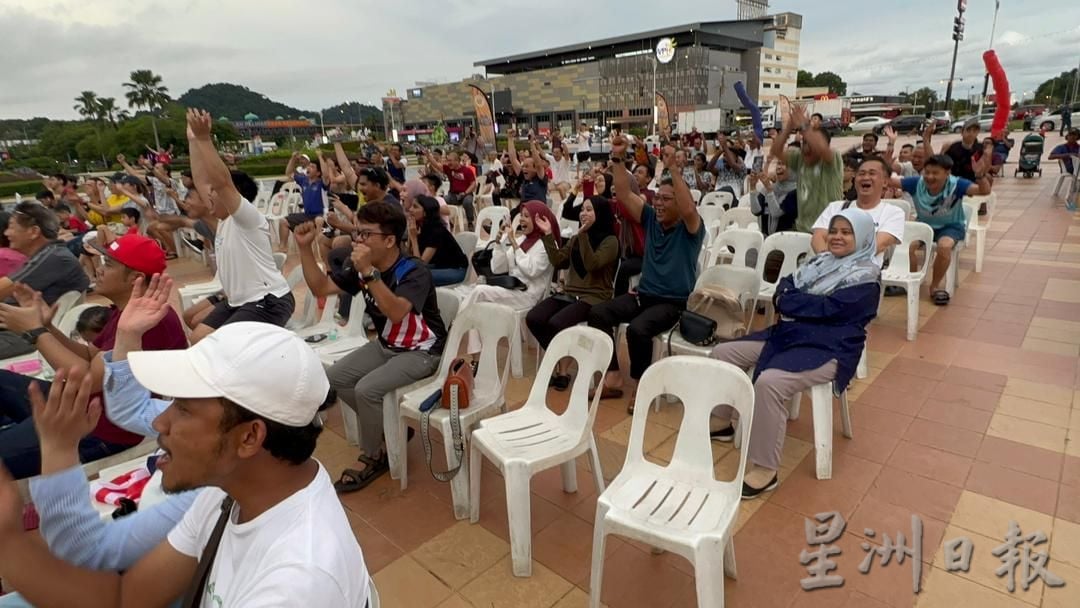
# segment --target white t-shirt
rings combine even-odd
[[[263,299],[268,293],[281,298],[290,292],[287,282],[275,265],[267,220],[248,200],[241,198],[240,207],[230,217],[219,222],[215,237],[215,250],[217,254],[217,278],[222,284],[229,306],[236,307]]]
[[[902,210],[897,206],[880,201],[873,209],[864,209],[874,220],[876,233],[882,232],[892,235],[897,239],[898,243],[902,242],[906,219]],[[829,204],[818,217],[813,225],[812,230],[822,229],[827,231],[833,217],[841,212],[846,201],[836,201]],[[875,255],[874,261],[880,268],[884,262],[884,251]],[[856,203],[852,202],[850,208],[856,208]]]
[[[583,132],[579,131],[576,137],[577,146],[575,151],[579,153],[584,152],[589,152],[590,148],[589,141],[590,143],[591,136],[589,132]]]
[[[361,551],[327,473],[320,463],[316,476],[307,486],[252,520],[236,524],[237,506],[223,532],[201,605],[234,607],[253,606],[313,606],[333,608],[364,608],[368,600],[369,577]],[[183,518],[168,535],[168,543],[181,554],[199,559],[215,527],[225,493],[218,488],[209,488],[198,496]]]
[[[553,176],[552,183],[556,184],[564,182],[570,183],[570,162],[568,158],[564,156],[561,160],[557,160],[553,155],[548,154],[546,156],[552,170]]]

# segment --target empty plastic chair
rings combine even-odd
[[[975,234],[976,251],[975,272],[981,273],[985,251],[987,233],[992,222],[994,209],[996,205],[996,194],[992,193],[986,196],[969,196],[964,199],[964,205],[970,204],[977,210],[979,206],[985,204],[987,212],[985,216],[980,216],[976,213],[972,214],[968,221],[967,235]],[[980,217],[985,218],[980,221]]]
[[[604,490],[603,477],[592,428],[600,398],[600,390],[589,400],[588,393],[595,376],[606,370],[613,351],[613,344],[609,336],[593,328],[576,326],[558,333],[547,349],[526,403],[519,409],[484,420],[472,435],[470,455],[470,519],[474,524],[479,518],[479,502],[482,466],[482,457],[486,457],[501,471],[504,479],[514,575],[531,576],[531,526],[530,481],[532,476],[555,466],[561,466],[564,492],[577,492],[576,458],[588,451],[598,493]],[[574,358],[578,371],[570,390],[569,403],[563,414],[556,414],[547,407],[548,382],[559,359]]]
[[[713,191],[705,194],[701,199],[699,204],[699,208],[710,206],[717,206],[726,210],[733,206],[734,198],[730,192],[724,191]]]
[[[482,249],[499,237],[501,229],[505,222],[510,222],[510,209],[500,206],[492,206],[484,209],[479,212],[475,219],[475,233],[477,236],[476,250]],[[467,256],[472,253],[466,252]]]
[[[743,229],[730,229],[720,232],[710,246],[706,266],[712,266],[722,261],[730,260],[733,265],[743,267],[747,265],[747,253],[754,250],[760,255],[764,242],[764,236],[760,231],[742,228]]]
[[[728,229],[733,228],[757,230],[760,232],[760,225],[759,218],[755,216],[750,208],[741,206],[728,209],[724,216],[724,220]]]
[[[642,377],[638,388],[627,453],[622,470],[598,499],[594,528],[590,590],[590,608],[599,608],[607,534],[615,533],[682,556],[694,564],[698,607],[717,608],[724,604],[724,575],[736,578],[736,569],[732,527],[738,516],[747,451],[740,451],[738,466],[732,481],[715,480],[712,449],[708,430],[711,413],[717,404],[732,405],[746,429],[751,428],[754,406],[753,387],[746,373],[732,365],[708,358],[679,356],[661,360],[648,368]],[[644,440],[649,402],[664,394],[672,394],[682,401],[684,410],[671,462],[665,467],[644,459]],[[745,439],[748,446],[750,438],[747,430]]]
[[[933,243],[933,230],[926,224],[920,222],[906,221],[902,245],[895,248],[889,266],[882,271],[882,286],[903,287],[907,293],[907,340],[915,340],[918,328],[920,297],[920,286],[926,277],[932,255]],[[926,253],[918,269],[913,273],[910,269],[910,245],[921,242],[926,248]]]
[[[899,208],[904,212],[906,220],[913,220],[915,216],[913,209],[912,204],[906,200],[902,199],[882,199],[882,203],[890,204]]]

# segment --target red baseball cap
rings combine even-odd
[[[164,273],[167,267],[165,253],[155,240],[138,234],[132,233],[119,237],[106,247],[94,242],[93,246],[104,254],[114,259],[130,269],[149,275]]]

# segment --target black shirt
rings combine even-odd
[[[973,166],[973,157],[980,144],[977,141],[970,149],[963,146],[963,142],[957,141],[948,147],[945,154],[953,161],[953,166],[951,171],[952,175],[973,181],[977,181]]]
[[[520,189],[520,200],[523,202],[535,200],[543,202],[547,201],[548,184],[547,180],[536,177],[532,179],[527,179],[522,182]]]
[[[354,296],[363,294],[366,305],[366,312],[370,315],[379,337],[380,343],[386,348],[395,352],[426,351],[435,354],[441,353],[447,336],[447,331],[439,310],[434,282],[427,266],[417,258],[401,256],[391,268],[381,274],[381,281],[397,296],[407,299],[412,305],[412,309],[399,323],[391,323],[378,307],[370,292],[364,289],[357,271],[351,267],[351,246],[345,246],[330,251],[328,276],[341,290]]]
[[[428,264],[431,268],[442,269],[459,269],[468,267],[468,259],[452,234],[440,223],[436,225],[429,225],[424,227],[418,236],[418,247],[421,254],[428,248],[435,248],[435,253]]]

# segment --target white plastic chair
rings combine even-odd
[[[945,279],[945,289],[950,296],[954,295],[959,282],[959,265],[961,252],[967,247],[966,238],[964,241],[960,241],[955,244],[952,251],[950,264]],[[965,218],[965,233],[970,231],[973,218],[977,216],[977,207],[969,203],[963,203]]]
[[[501,234],[500,227],[503,223],[510,221],[510,209],[500,206],[492,206],[484,209],[478,213],[475,219],[475,228],[474,232],[477,236],[476,250],[480,250],[485,248]],[[489,229],[484,229],[485,222],[489,223]]]
[[[756,230],[760,232],[760,225],[759,218],[755,216],[750,208],[741,206],[728,209],[724,216],[724,220],[726,224],[726,229],[736,228]]]
[[[902,245],[894,249],[890,265],[882,271],[882,285],[903,287],[907,294],[907,337],[909,341],[915,340],[918,328],[920,297],[919,290],[928,270],[934,245],[932,228],[920,222],[906,221]],[[915,272],[910,272],[910,247],[920,241],[926,248],[926,253],[920,266]]]
[[[706,268],[717,264],[721,260],[730,260],[733,265],[742,267],[746,265],[746,254],[752,250],[757,251],[760,257],[764,242],[764,236],[760,231],[742,228],[736,228],[720,232],[710,246],[706,263]],[[730,250],[734,248],[734,253]]]
[[[694,564],[698,606],[705,608],[722,607],[724,602],[724,575],[736,578],[736,568],[732,526],[738,517],[747,450],[740,451],[738,466],[732,481],[715,480],[712,449],[708,430],[711,413],[717,404],[730,404],[745,422],[747,446],[754,408],[753,388],[747,375],[733,365],[709,358],[677,356],[665,359],[650,366],[644,374],[638,388],[627,453],[622,470],[598,499],[594,528],[590,590],[590,608],[599,608],[607,534],[615,533],[682,556]],[[664,394],[673,394],[683,402],[683,415],[671,463],[665,467],[645,460],[643,448],[649,402]]]
[[[471,262],[471,257],[476,250],[479,236],[474,232],[462,232],[453,235],[465,256],[469,261],[466,277],[463,284],[471,284],[476,282],[476,274]]]
[[[448,336],[438,373],[423,385],[405,393],[400,400],[397,436],[404,437],[407,417],[419,421],[421,417],[420,404],[441,388],[449,372],[449,368],[469,330],[479,331],[484,347],[480,354],[479,365],[468,408],[460,410],[460,425],[465,451],[462,455],[461,468],[450,483],[455,517],[462,520],[470,515],[469,480],[470,470],[467,454],[473,427],[482,419],[493,415],[497,409],[505,409],[505,389],[509,374],[509,356],[500,369],[498,362],[498,344],[503,338],[512,343],[516,336],[516,317],[512,309],[502,304],[482,302],[475,304],[457,317]],[[449,411],[437,406],[430,415],[430,425],[442,434],[447,466],[452,466],[456,461]],[[407,462],[407,448],[400,451],[401,489],[406,489],[408,483]]]
[[[695,204],[699,204],[702,198],[702,194],[701,190],[690,188],[690,192]]]
[[[328,340],[311,345],[325,366],[331,365],[347,354],[364,345],[369,341],[363,320],[366,310],[366,301],[360,294],[351,298],[348,320],[345,325],[339,328],[337,340]],[[327,333],[336,325],[335,314],[337,307],[337,296],[329,296],[327,301],[322,318],[319,323],[320,328],[317,332],[312,328],[297,333],[305,336],[320,333]],[[332,297],[335,305],[330,307]]]
[[[704,205],[704,204],[698,207],[698,212],[703,222],[707,226],[709,226],[716,222],[723,222],[725,217],[726,211],[722,206],[716,205]]]
[[[719,265],[705,268],[697,279],[695,289],[708,285],[723,287],[731,290],[738,298],[745,312],[753,312],[760,287],[760,279],[755,269],[730,265]],[[656,347],[664,356],[679,355],[710,356],[713,346],[697,346],[684,340],[677,329],[662,333],[656,337]],[[752,314],[746,314],[744,327],[749,331],[753,318]]]
[[[456,235],[468,231],[467,217],[463,206],[455,205],[447,205],[450,212],[449,220],[450,219],[452,233]]]
[[[101,305],[92,303],[81,303],[73,306],[66,311],[61,317],[58,311],[56,318],[60,320],[55,324],[57,329],[65,337],[70,337],[74,334],[79,317],[85,310]]]
[[[987,233],[991,225],[996,204],[996,196],[993,192],[985,196],[965,197],[964,202],[965,206],[969,204],[975,208],[976,213],[970,215],[968,222],[967,235],[974,233],[976,248],[975,272],[981,273],[985,251]],[[977,210],[982,203],[986,205],[987,213],[981,222]]]
[[[712,191],[705,194],[700,200],[699,209],[709,206],[717,206],[726,209],[733,207],[734,199],[731,193],[726,191]]]
[[[764,302],[770,312],[772,309],[772,298],[778,283],[780,279],[793,273],[801,263],[800,258],[807,259],[814,255],[811,245],[811,235],[805,233],[785,231],[775,233],[765,238],[762,248],[759,252],[757,266],[757,273],[761,280],[761,288],[757,299]],[[765,265],[768,255],[774,251],[779,251],[783,253],[783,259],[781,268],[775,282],[770,282],[764,278]],[[771,311],[769,317],[771,319]]]
[[[901,209],[904,213],[905,221],[915,219],[914,211],[911,203],[903,199],[882,199],[881,202],[893,205]]]
[[[751,192],[747,192],[740,196],[737,202],[737,207],[742,207],[751,208]]]
[[[478,522],[482,457],[486,457],[503,473],[511,541],[514,576],[531,576],[531,526],[530,480],[533,475],[558,465],[561,469],[564,492],[577,492],[575,458],[589,451],[592,470],[598,493],[603,491],[604,483],[594,435],[592,430],[600,397],[600,390],[589,401],[588,392],[595,375],[605,372],[613,352],[611,337],[593,328],[574,326],[557,334],[547,349],[526,403],[519,409],[484,420],[472,435],[470,454],[470,521]],[[569,394],[569,404],[563,414],[556,414],[547,407],[548,383],[556,364],[565,357],[574,358],[578,370]]]
[[[285,263],[287,260],[287,254],[280,252],[274,252],[273,255],[275,265],[278,271],[281,272]]]
[[[53,318],[63,319],[69,310],[84,300],[84,293],[76,291],[69,291],[62,294],[54,303],[57,308]]]
[[[1058,197],[1062,186],[1067,184],[1071,184],[1073,177],[1067,170],[1065,163],[1063,159],[1058,159],[1058,163],[1060,174],[1055,185],[1053,192],[1053,197]],[[1076,170],[1080,170],[1079,166]],[[1071,192],[1067,192],[1067,196]]]
[[[810,387],[815,444],[816,476],[820,481],[832,478],[833,403],[834,383],[829,382]],[[839,396],[843,437],[853,439],[853,434],[846,388]],[[788,402],[789,420],[796,420],[799,415],[802,393],[798,393]]]

